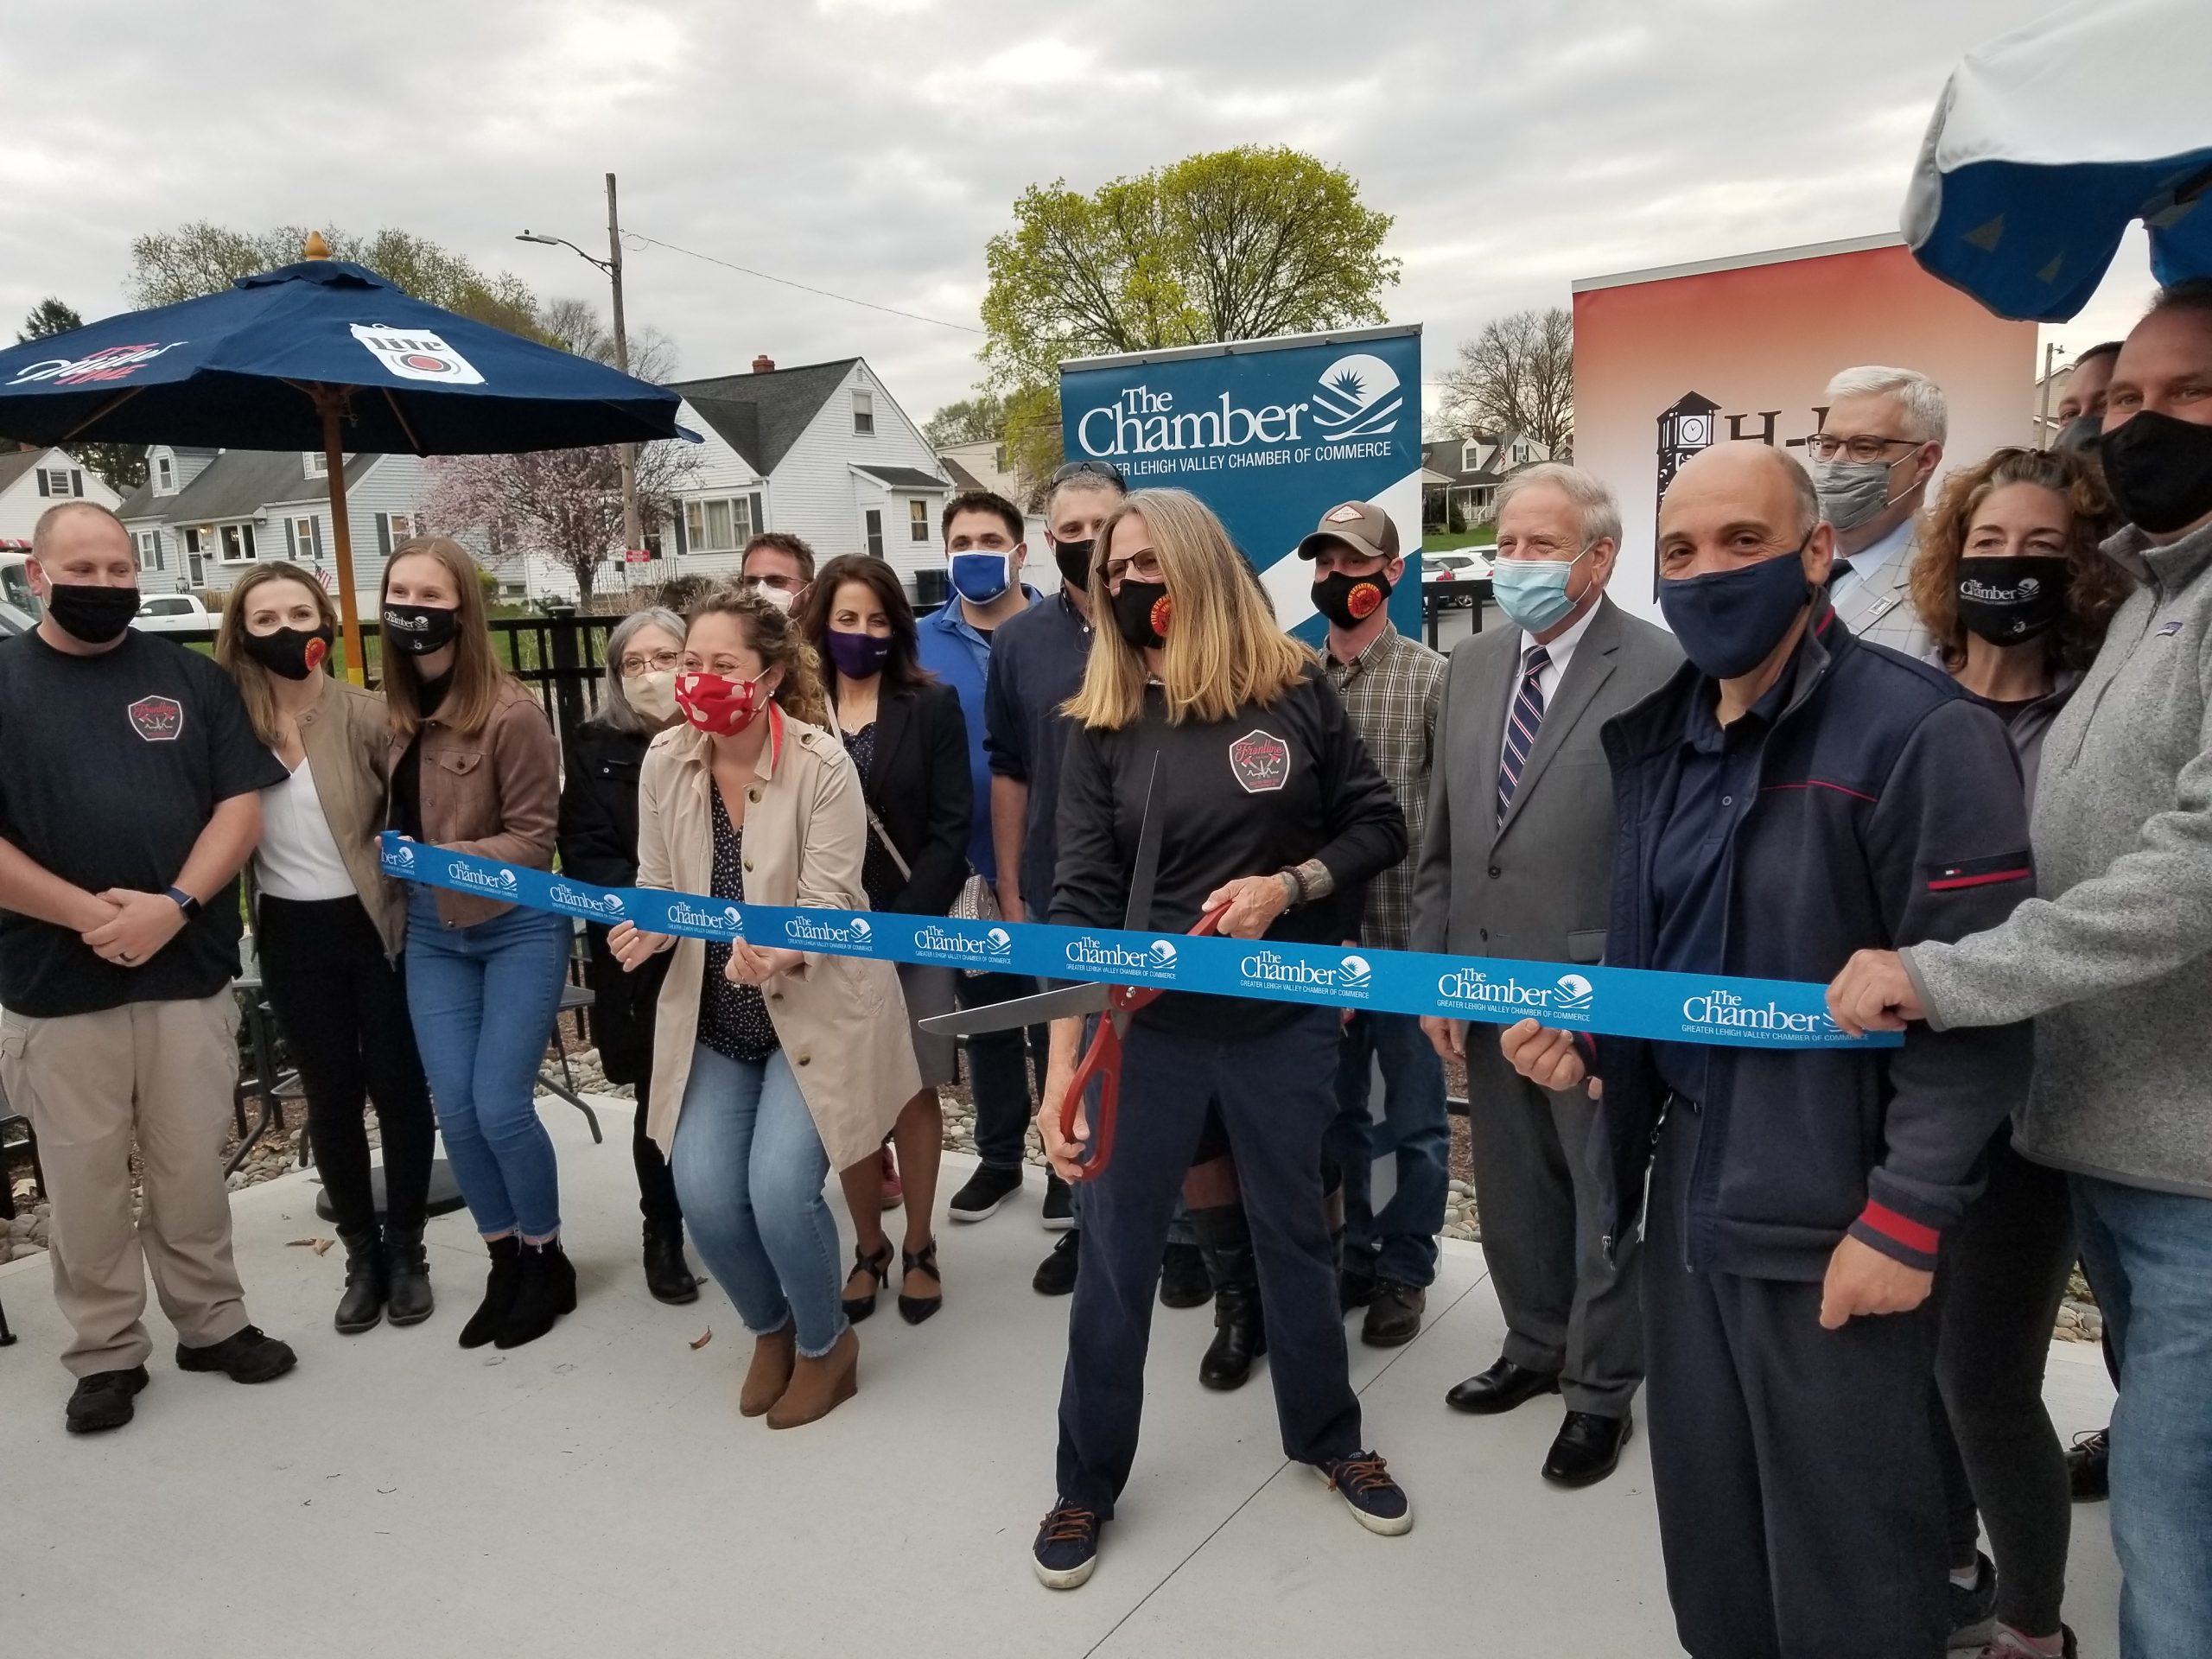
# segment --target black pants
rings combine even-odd
[[[435,1141],[435,1116],[409,1013],[402,962],[388,959],[375,926],[358,898],[301,903],[264,895],[259,906],[259,950],[268,996],[298,1069],[308,1100],[308,1131],[315,1158],[342,1230],[365,1231],[377,1219],[364,1118],[364,1104],[373,1102],[379,1125],[390,1227],[408,1230],[423,1226]]]
[[[681,1228],[682,1216],[673,1177],[664,1156],[647,1133],[650,1088],[648,1078],[641,1077],[634,1085],[636,1099],[632,1150],[640,1196],[640,1210],[648,1229],[656,1233],[671,1233]]]
[[[1226,1128],[1255,1243],[1270,1367],[1285,1455],[1313,1464],[1360,1451],[1360,1409],[1351,1384],[1332,1245],[1322,1210],[1321,1143],[1337,1108],[1332,1083],[1340,1021],[1334,1009],[1312,1008],[1264,1036],[1233,1041],[1158,1034],[1137,1026],[1127,1039],[1116,1146],[1107,1171],[1084,1189],[1078,1275],[1070,1319],[1069,1351],[1059,1411],[1058,1491],[1063,1501],[1110,1516],[1133,1465],[1138,1444],[1150,1322],[1169,1222],[1211,1105]]]
[[[1950,1563],[1957,1568],[1974,1560],[1980,1523],[1986,1522],[1998,1571],[1998,1618],[2028,1635],[2047,1636],[2058,1630],[2071,1523],[2070,1492],[2063,1451],[2044,1402],[2043,1384],[2051,1333],[2077,1246],[2066,1177],[2015,1153],[2005,1136],[1992,1152],[1988,1185],[1948,1242],[1939,1274],[1941,1312],[1936,1371],[1942,1408],[1936,1425],[1949,1516]]]
[[[964,1044],[975,1113],[975,1141],[979,1164],[996,1169],[1020,1170],[1026,1161],[1026,1135],[1033,1111],[1032,1088],[1041,1096],[1049,1046],[1048,1028],[1042,1026],[970,1034]],[[956,976],[955,996],[959,1008],[974,1008],[1034,995],[1039,988],[1038,980],[999,971],[971,976],[963,972]]]
[[[1821,1283],[1762,1280],[1686,1268],[1684,1202],[1699,1131],[1695,1111],[1677,1103],[1661,1136],[1643,1255],[1647,1408],[1662,1550],[1680,1641],[1694,1659],[1942,1659],[1948,1637],[1942,1487],[1933,1444],[1929,1392],[1938,1323],[1932,1305],[1906,1314],[1858,1318],[1836,1332],[1820,1327]]]

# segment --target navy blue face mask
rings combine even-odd
[[[1802,557],[1810,534],[1793,552],[1731,569],[1685,578],[1660,580],[1657,594],[1662,615],[1691,663],[1717,681],[1739,677],[1758,666],[1774,650],[1807,601],[1810,591]]]

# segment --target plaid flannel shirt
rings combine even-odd
[[[1408,823],[1410,849],[1405,861],[1371,880],[1366,897],[1360,943],[1378,949],[1404,950],[1409,948],[1414,864],[1421,840],[1434,751],[1434,739],[1446,665],[1444,657],[1389,626],[1349,664],[1327,659],[1325,672],[1380,771],[1399,799]]]

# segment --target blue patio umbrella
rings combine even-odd
[[[2079,0],[1967,54],[1951,76],[1936,108],[1910,186],[1902,219],[1905,238],[1923,266],[2005,318],[2060,322],[2078,314],[2101,280],[2126,227],[2139,219],[2148,227],[2153,271],[2162,283],[2212,274],[2212,112],[2202,91],[2212,60],[2212,6],[2204,0]]]
[[[346,453],[490,454],[690,437],[676,423],[677,395],[607,366],[417,301],[364,267],[329,259],[319,236],[310,237],[304,261],[238,280],[230,289],[166,307],[130,313],[0,352],[0,434],[41,445],[77,442],[168,442],[244,448],[321,450],[326,455],[335,531],[338,589],[349,671],[358,681],[363,666],[341,461]]]

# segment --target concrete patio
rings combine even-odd
[[[577,1114],[550,1100],[544,1112],[561,1147],[568,1242],[583,1277],[582,1306],[546,1340],[512,1353],[461,1351],[453,1338],[480,1288],[482,1258],[464,1211],[431,1225],[439,1312],[427,1325],[342,1338],[329,1327],[340,1265],[289,1241],[325,1236],[309,1173],[234,1194],[238,1257],[254,1319],[300,1349],[299,1371],[260,1389],[175,1372],[157,1312],[153,1380],[129,1429],[86,1441],[63,1433],[62,1333],[42,1256],[0,1268],[0,1293],[22,1342],[0,1352],[0,1650],[14,1659],[91,1655],[338,1656],[664,1654],[977,1656],[1351,1655],[1593,1656],[1675,1653],[1641,1435],[1616,1478],[1582,1494],[1550,1490],[1535,1473],[1558,1418],[1552,1402],[1494,1421],[1450,1414],[1443,1390],[1494,1357],[1502,1327],[1478,1247],[1448,1243],[1423,1337],[1395,1353],[1351,1348],[1370,1433],[1414,1495],[1420,1524],[1402,1541],[1369,1536],[1308,1474],[1281,1459],[1265,1377],[1229,1396],[1202,1392],[1193,1373],[1211,1324],[1205,1312],[1158,1313],[1145,1450],[1090,1586],[1070,1596],[1043,1592],[1030,1576],[1026,1549],[1051,1497],[1053,1418],[1068,1304],[1035,1296],[1027,1277],[1050,1241],[1035,1223],[1035,1191],[980,1227],[942,1227],[948,1306],[931,1324],[909,1329],[887,1304],[862,1330],[861,1393],[820,1426],[779,1434],[735,1414],[737,1377],[750,1345],[719,1289],[683,1309],[656,1305],[643,1292],[624,1103],[604,1103],[608,1142],[594,1147]],[[2102,1506],[2079,1507],[2068,1611],[2086,1656],[2112,1656],[2118,1579]],[[2047,1392],[2064,1433],[2102,1423],[2111,1394],[2094,1347],[2056,1347]]]

